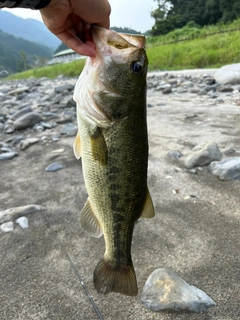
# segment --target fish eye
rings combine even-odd
[[[131,68],[132,72],[137,73],[138,73],[143,69],[143,65],[139,62],[138,61],[134,61],[133,63],[132,61]]]

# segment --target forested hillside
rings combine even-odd
[[[158,4],[158,8],[151,13],[152,17],[155,19],[155,23],[151,31],[151,35],[157,35],[166,34],[171,31],[177,28],[181,28],[190,22],[194,22],[196,24],[200,26],[204,26],[219,23],[225,23],[230,22],[240,17],[240,0],[196,0],[192,1],[186,0],[156,0]]]
[[[6,11],[0,10],[0,29],[4,32],[23,39],[41,44],[50,48],[54,51],[60,43],[60,40],[50,32],[44,24],[44,23],[34,19],[24,19],[16,16]]]
[[[30,67],[32,68],[36,65],[39,65],[43,64],[44,60],[51,58],[52,54],[51,49],[42,45],[19,38],[17,38],[0,30],[0,70],[6,70],[10,73],[12,73],[25,70]]]

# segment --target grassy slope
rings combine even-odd
[[[240,53],[239,31],[236,32],[219,34],[204,38],[200,38],[193,40],[148,48],[149,70],[166,70],[194,68],[207,68],[220,67],[226,64],[236,63],[240,61]]]
[[[238,28],[240,28],[240,20],[237,20],[228,25],[214,26],[206,27],[202,29],[186,29],[176,30],[165,36],[147,38],[147,52],[149,60],[149,70],[179,70],[184,69],[220,67],[223,65],[240,62],[240,49],[239,32],[240,30],[231,32],[217,34],[206,37],[204,35],[211,33]],[[84,60],[80,60],[67,64],[60,64],[27,71],[20,74],[16,74],[9,77],[6,79],[13,79],[26,78],[33,76],[37,78],[44,77],[54,78],[60,74],[63,74],[70,77],[78,76],[82,71],[84,64]],[[175,40],[180,40],[198,34],[200,38],[169,44],[163,44]]]

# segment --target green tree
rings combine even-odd
[[[21,50],[20,53],[20,57],[23,63],[24,70],[26,71],[27,69],[27,58],[26,54],[24,50]]]
[[[182,17],[177,13],[172,15],[168,15],[171,10],[171,1],[165,0],[154,0],[157,1],[158,6],[159,7],[151,12],[151,16],[155,19],[155,23],[151,30],[150,34],[154,36],[157,35],[165,34],[175,29],[175,28],[179,28],[183,26]]]
[[[222,22],[228,22],[240,17],[240,0],[234,0],[230,1],[224,0],[220,0],[220,9],[222,13]]]
[[[230,22],[236,18],[240,17],[240,0],[193,0],[157,0],[158,8],[151,13],[151,16],[155,19],[155,23],[152,29],[151,34],[153,35],[164,34],[177,28],[181,28],[187,24],[191,21],[193,21],[200,26],[211,24],[215,24],[219,22]]]

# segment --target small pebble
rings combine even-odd
[[[54,172],[62,169],[63,167],[63,165],[57,162],[55,162],[51,164],[47,167],[46,167],[45,171],[50,172]]]
[[[16,221],[21,227],[23,229],[27,229],[29,227],[28,218],[24,216],[21,217],[16,220]]]
[[[14,230],[14,225],[12,221],[8,221],[10,222],[3,223],[0,227],[0,230],[3,232],[10,232]]]

